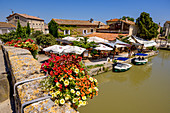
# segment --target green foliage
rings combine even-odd
[[[30,27],[29,22],[27,24],[26,33],[29,37],[31,32],[31,31]]]
[[[26,38],[26,31],[24,30],[23,29],[19,21],[20,20],[18,20],[16,32],[17,37]]]
[[[58,38],[59,37],[58,34],[58,25],[53,19],[48,23],[49,33],[52,34],[54,37]]]
[[[84,48],[88,48],[92,47],[94,47],[92,48],[97,47],[97,43],[93,42],[87,42],[88,38],[89,37],[84,37],[84,39],[80,39],[80,41],[73,41],[73,45],[76,46],[83,47]]]
[[[50,34],[42,34],[38,36],[37,36],[36,40],[38,45],[45,46],[43,45],[51,46],[49,45],[54,45],[56,42],[55,37],[54,37]]]
[[[133,21],[134,23],[134,18],[128,16],[124,16],[120,19],[125,20],[126,18],[130,21]]]
[[[113,63],[117,63],[117,60],[113,60]]]
[[[91,56],[98,54],[97,50],[92,50],[90,54],[91,54]]]
[[[158,33],[157,29],[158,31],[158,26],[157,24],[153,22],[152,18],[151,18],[149,13],[143,12],[142,12],[140,16],[140,17],[137,18],[136,21],[137,26],[138,24],[139,30],[137,34],[137,36],[147,40],[149,40],[155,37],[157,37]]]
[[[150,47],[147,47],[147,49],[155,51],[157,51],[157,48],[154,46]]]
[[[36,37],[40,35],[44,33],[41,31],[34,31],[31,35],[30,37],[33,38],[38,38]]]
[[[7,34],[8,33],[6,33],[2,35],[0,35],[0,39],[5,43],[14,39],[14,40],[17,39],[17,36],[15,31],[11,31],[11,32]]]

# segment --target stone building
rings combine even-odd
[[[165,37],[166,36],[170,35],[170,21],[166,21],[164,24],[163,30],[164,32]]]
[[[40,18],[33,16],[32,16],[25,14],[14,13],[12,14],[7,17],[6,17],[8,21],[8,23],[10,23],[16,26],[17,26],[17,22],[19,19],[21,26],[25,27],[23,26],[27,26],[27,22],[29,22],[30,26],[31,29],[32,27],[35,31],[40,30],[38,31],[43,31],[44,32],[45,31],[44,26],[44,20]]]
[[[136,35],[137,33],[138,27],[134,24],[136,23],[128,20],[129,19],[123,20],[119,19],[115,18],[117,19],[111,19],[106,21],[106,22],[108,26],[107,28],[99,28],[98,27],[97,32],[104,33],[119,33],[131,35]]]
[[[17,29],[15,28],[17,27],[12,24],[4,22],[0,22],[0,34],[3,34],[11,32],[11,31]]]
[[[59,32],[63,34],[64,35],[85,35],[90,34],[96,32],[96,29],[101,27],[106,26],[105,24],[99,21],[93,21],[93,19],[87,20],[88,21],[82,20],[74,20],[58,19],[51,19],[54,20],[59,26]]]

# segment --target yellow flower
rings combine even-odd
[[[65,86],[69,85],[69,81],[67,80],[65,80],[64,83]]]
[[[71,101],[74,103],[75,103],[79,100],[76,98],[75,98]]]
[[[86,105],[86,101],[83,101],[82,105],[85,106]]]
[[[71,89],[71,93],[75,93],[75,90],[73,89]]]
[[[93,77],[90,77],[89,79],[92,83],[93,81]]]
[[[77,91],[76,94],[78,97],[80,95],[80,91]]]
[[[79,69],[77,67],[75,70],[75,73],[79,73]]]
[[[76,85],[75,88],[77,91],[79,88],[79,86]]]
[[[85,100],[86,100],[86,96],[83,96],[82,99]]]
[[[97,91],[98,91],[98,88],[96,87],[93,88]]]
[[[57,95],[61,93],[60,92],[59,90],[55,92]]]
[[[65,100],[64,99],[60,99],[60,104],[65,104]]]
[[[69,100],[69,96],[67,96],[66,95],[65,100]]]
[[[56,99],[55,102],[55,104],[58,104],[59,101]]]
[[[92,92],[92,88],[89,88],[90,94]]]
[[[60,84],[58,81],[56,84],[57,87],[61,87],[59,86]]]
[[[97,79],[95,79],[94,80],[97,84]]]

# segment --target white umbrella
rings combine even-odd
[[[86,41],[91,42],[93,41],[97,43],[105,42],[109,42],[109,41],[99,37],[93,36],[95,37],[88,37],[90,38]]]
[[[64,46],[56,45],[52,45],[54,46],[50,46],[48,47],[43,49],[43,51],[48,52],[52,51],[54,53],[58,53],[59,54],[63,51],[65,47]]]
[[[100,46],[93,49],[100,50],[113,50],[113,48],[111,48],[102,44],[100,44],[98,45]]]
[[[64,47],[66,48],[63,50],[63,53],[70,53],[81,54],[87,49],[76,46],[72,46],[68,45]]]
[[[72,41],[76,41],[77,39],[75,37],[71,37],[70,36],[62,38],[64,40]]]

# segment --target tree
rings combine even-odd
[[[55,37],[54,37],[50,34],[42,34],[38,36],[37,36],[36,40],[38,45],[44,46],[48,45],[46,46],[54,45],[56,42]]]
[[[29,37],[31,32],[31,31],[30,27],[29,22],[27,24],[26,33]]]
[[[19,21],[20,20],[18,20],[16,32],[17,37],[26,38],[26,32],[25,28],[22,27]]]
[[[34,31],[31,35],[30,37],[33,38],[38,38],[36,37],[40,35],[44,33],[41,31]]]
[[[141,16],[137,18],[136,21],[136,25],[138,25],[139,29],[137,35],[137,36],[142,38],[145,39],[149,40],[155,37],[157,37],[158,33],[157,29],[158,31],[158,26],[157,24],[153,22],[152,18],[151,18],[149,13],[143,12],[139,15]]]
[[[18,19],[16,32],[17,36],[18,37],[22,37],[22,32],[23,34],[22,27],[20,24],[19,20]]]
[[[55,37],[58,38],[58,25],[53,19],[48,23],[49,33],[51,34]]]
[[[134,23],[134,18],[128,16],[124,16],[120,19],[125,20],[126,20],[126,17],[129,21],[133,21]]]

